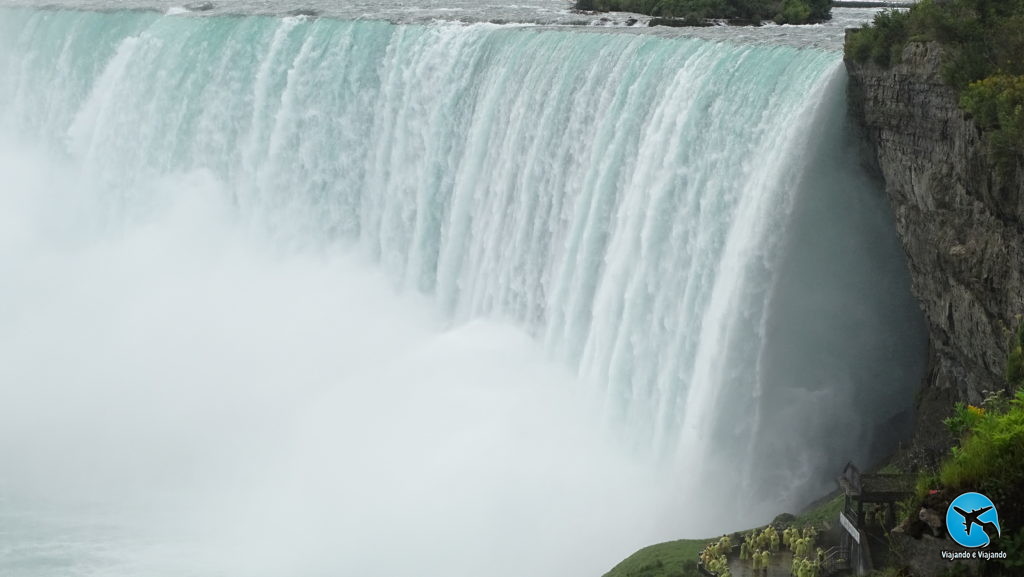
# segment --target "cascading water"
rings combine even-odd
[[[186,572],[403,575],[416,573],[521,575],[592,574],[646,541],[739,528],[806,501],[846,459],[866,460],[895,439],[872,437],[879,426],[908,409],[922,366],[922,333],[883,198],[848,148],[839,54],[821,50],[485,24],[406,25],[304,18],[168,16],[150,12],[91,13],[13,9],[0,12],[0,118],[11,189],[3,194],[11,218],[0,257],[0,296],[7,305],[0,342],[13,355],[0,371],[2,453],[32,474],[9,473],[0,496],[37,490],[84,502],[130,501],[149,520],[169,505],[204,511],[165,525],[212,528],[187,534],[222,551],[277,550],[247,563],[196,555]],[[85,574],[173,567],[165,558],[108,562],[67,561]],[[69,398],[101,416],[53,408],[54,399]],[[33,556],[16,547],[10,558],[42,575]],[[89,491],[67,480],[90,470]],[[26,435],[42,439],[24,446],[9,440]],[[401,551],[368,554],[394,541]]]

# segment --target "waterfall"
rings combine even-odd
[[[0,130],[76,166],[90,186],[101,229],[147,222],[176,199],[173,188],[155,195],[147,184],[176,175],[200,175],[225,192],[230,214],[285,254],[342,248],[374,264],[400,293],[423,296],[452,328],[491,318],[525,330],[551,360],[573,373],[610,429],[636,452],[666,467],[681,493],[714,486],[737,498],[717,527],[756,520],[807,501],[807,491],[828,488],[829,468],[850,458],[866,459],[895,440],[873,438],[880,425],[909,409],[922,365],[922,333],[893,227],[878,185],[859,168],[844,115],[844,78],[839,53],[785,46],[718,43],[689,38],[486,24],[409,25],[296,17],[166,15],[143,11],[106,13],[13,9],[0,12]]]

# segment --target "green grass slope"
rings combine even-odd
[[[697,575],[696,563],[700,550],[713,539],[703,540],[677,540],[645,547],[625,559],[603,576],[605,577],[689,577]]]

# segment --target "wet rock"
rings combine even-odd
[[[926,525],[932,536],[936,537],[940,537],[943,535],[944,523],[941,514],[933,509],[925,508],[921,508],[918,514],[918,518]]]
[[[759,19],[737,18],[726,19],[726,24],[730,26],[738,26],[759,27],[762,25],[762,21]]]
[[[1024,165],[1008,174],[997,171],[982,132],[958,104],[958,94],[942,80],[942,49],[937,43],[909,43],[899,63],[888,69],[871,63],[861,64],[847,58],[850,109],[865,131],[871,161],[883,177],[911,273],[913,292],[920,302],[929,326],[929,371],[920,393],[915,438],[916,462],[925,467],[943,457],[952,440],[941,419],[949,415],[955,402],[979,404],[986,392],[1005,388],[1003,375],[1008,349],[1008,338],[1024,312]]]
[[[951,549],[951,541],[944,539],[938,539],[927,535],[921,538],[915,539],[900,533],[894,533],[890,536],[892,547],[896,550],[900,551],[899,560],[905,564],[911,575],[928,576],[948,575],[951,563],[943,558],[942,551]],[[957,560],[957,565],[963,566],[970,571],[963,573],[977,575],[981,560]]]
[[[712,24],[714,23],[703,19],[681,18],[669,18],[655,17],[648,22],[648,26],[652,27],[656,26],[677,27],[701,27],[714,25]]]
[[[795,516],[789,513],[783,513],[776,516],[770,524],[776,527],[782,527],[787,526],[791,524],[796,520]]]

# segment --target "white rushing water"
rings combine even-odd
[[[883,195],[858,165],[845,117],[844,78],[838,53],[790,46],[717,43],[692,38],[442,22],[427,25],[285,17],[4,9],[0,22],[0,356],[0,569],[20,575],[593,575],[650,541],[734,530],[807,502],[848,458],[866,462],[900,438],[884,428],[907,411],[923,365],[922,332]]]

